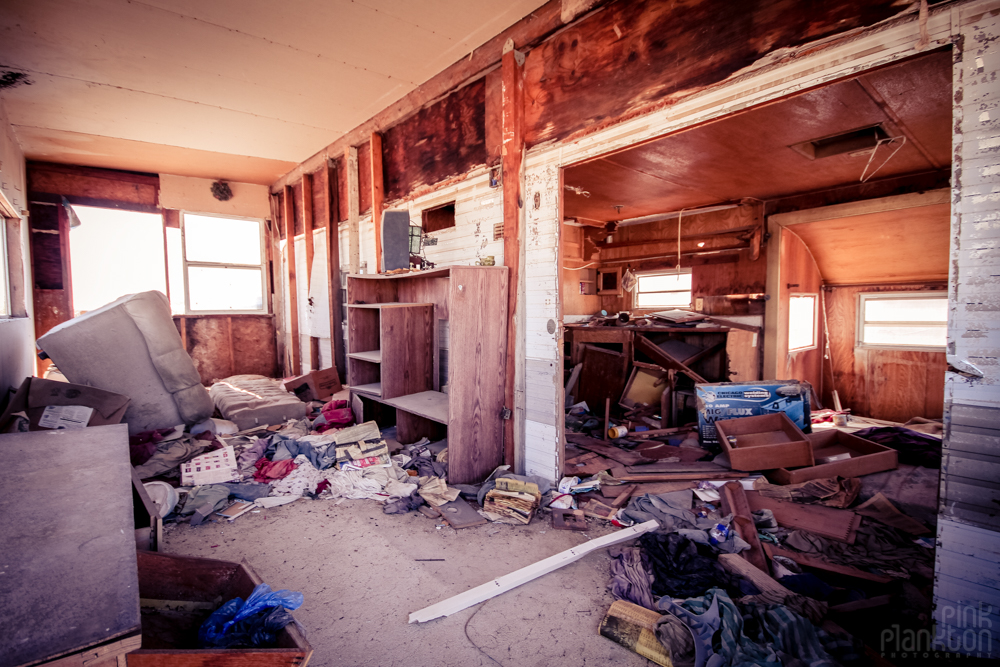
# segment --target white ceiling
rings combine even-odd
[[[284,173],[545,3],[541,0],[279,0],[0,0],[0,71],[23,71],[32,85],[16,85],[0,92],[16,136],[30,159],[270,184]]]

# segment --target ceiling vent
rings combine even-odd
[[[880,144],[892,143],[894,139],[885,131],[881,125],[874,125],[835,135],[796,144],[788,146],[793,150],[812,160],[847,154],[852,156],[867,156]]]

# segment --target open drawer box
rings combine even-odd
[[[141,609],[142,648],[126,655],[128,667],[194,666],[233,667],[250,665],[306,667],[313,649],[293,622],[277,634],[277,648],[203,649],[197,647],[198,629],[211,612],[235,596],[246,600],[261,580],[245,560],[241,563],[203,558],[177,556],[138,551],[138,578]]]
[[[791,467],[812,466],[814,462],[811,445],[805,434],[783,412],[715,421],[720,443],[728,455],[732,469],[743,471],[756,471]]]
[[[774,484],[794,484],[816,479],[838,477],[849,478],[898,468],[898,452],[893,449],[835,429],[825,429],[807,436],[811,445],[814,459],[818,464],[790,470],[787,466],[769,472],[767,476]],[[846,454],[850,457],[825,463],[821,462],[832,457],[841,457]]]

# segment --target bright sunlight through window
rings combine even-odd
[[[689,269],[678,274],[676,270],[665,272],[638,274],[635,301],[635,308],[691,307],[691,298],[692,276]]]
[[[791,295],[789,302],[789,321],[788,344],[789,351],[808,349],[816,346],[816,295]]]
[[[948,304],[946,293],[926,293],[895,293],[861,294],[859,306],[858,341],[860,346],[915,348],[942,348],[946,345]]]

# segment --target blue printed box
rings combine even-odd
[[[702,445],[718,447],[719,443],[714,421],[784,412],[799,429],[806,433],[811,433],[810,395],[812,390],[810,383],[796,380],[772,381],[759,382],[719,383],[696,384],[696,391],[699,434]]]

